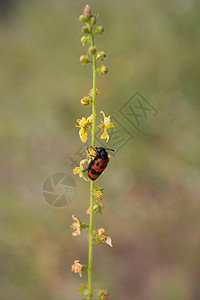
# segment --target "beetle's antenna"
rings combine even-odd
[[[113,149],[105,148],[105,150],[109,150],[114,152],[114,150]]]

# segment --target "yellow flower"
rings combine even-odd
[[[87,150],[88,163],[96,156],[97,152],[97,150],[95,148],[91,147],[89,148],[87,148],[86,152]]]
[[[83,143],[86,143],[87,139],[87,137],[88,127],[92,126],[93,116],[94,115],[90,115],[87,119],[85,117],[81,117],[83,118],[77,120],[77,121],[79,125],[77,125],[75,126],[80,128],[79,133],[80,138]]]
[[[75,260],[73,266],[72,264],[71,269],[72,273],[79,273],[81,278],[82,276],[82,265],[78,262],[81,262],[79,260]]]
[[[109,140],[109,136],[107,132],[107,130],[108,130],[113,127],[114,127],[113,123],[110,122],[110,116],[106,117],[104,112],[102,111],[101,110],[102,115],[103,113],[104,121],[101,121],[101,127],[103,131],[103,134],[101,135],[101,139],[106,139],[106,142],[110,141]]]
[[[73,215],[72,216],[72,217],[75,222],[70,226],[73,230],[74,232],[73,231],[72,236],[80,236],[81,232],[81,223],[79,219]]]
[[[81,177],[85,179],[84,180],[88,181],[90,180],[86,178],[84,174],[84,172],[88,171],[87,170],[86,166],[85,168],[84,165],[88,160],[86,159],[84,159],[80,161],[80,167],[77,167],[73,169],[73,173],[74,175],[78,174],[81,179]]]

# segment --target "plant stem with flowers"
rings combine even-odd
[[[93,198],[92,191],[94,187],[94,181],[90,181],[90,215],[89,234],[89,244],[88,263],[88,284],[89,296],[91,299],[92,295],[92,260],[93,232]],[[92,54],[93,58],[93,63],[92,61],[93,69],[93,92],[92,107],[92,111],[93,119],[91,135],[92,139],[92,147],[96,146],[95,145],[95,135],[96,131],[95,127],[96,119],[96,54]],[[92,46],[95,50],[94,37],[92,30],[92,26],[90,26],[90,32],[91,48]]]
[[[104,112],[102,110],[101,112],[104,118],[100,125],[96,126],[96,97],[99,93],[96,87],[97,71],[100,75],[104,75],[108,72],[108,68],[102,64],[97,69],[97,62],[104,60],[106,55],[104,51],[99,51],[98,53],[95,43],[95,36],[98,34],[102,34],[104,30],[102,26],[95,26],[97,17],[92,11],[91,6],[86,5],[81,16],[78,19],[85,24],[81,30],[84,35],[81,39],[81,42],[84,47],[87,43],[89,47],[87,54],[80,57],[80,61],[83,65],[91,63],[92,64],[93,78],[93,86],[88,95],[81,99],[81,104],[86,107],[92,104],[92,113],[88,118],[83,117],[77,120],[79,129],[79,135],[82,142],[86,143],[88,136],[88,132],[91,132],[91,147],[87,149],[86,156],[87,157],[80,162],[80,167],[76,167],[73,171],[74,174],[78,174],[82,178],[90,183],[90,205],[86,213],[90,215],[89,222],[89,226],[85,223],[81,222],[81,220],[73,215],[72,217],[75,222],[71,226],[73,230],[72,236],[79,236],[84,228],[89,230],[89,242],[88,265],[82,265],[79,260],[75,260],[72,266],[72,273],[78,273],[82,278],[83,271],[87,269],[88,275],[88,285],[83,284],[79,290],[80,295],[86,297],[83,299],[91,300],[95,294],[100,299],[108,299],[108,290],[92,289],[92,259],[93,243],[105,243],[112,247],[112,242],[110,237],[105,235],[105,229],[101,228],[93,231],[93,217],[94,213],[102,213],[103,206],[101,202],[103,195],[103,188],[98,187],[94,188],[94,183],[91,179],[87,178],[87,172],[88,166],[92,159],[96,154],[95,142],[96,130],[102,130],[101,139],[106,139],[107,143],[109,140],[109,136],[107,130],[115,126],[110,121],[110,116],[106,117]]]

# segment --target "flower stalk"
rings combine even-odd
[[[90,181],[90,215],[89,234],[89,244],[88,263],[88,281],[89,299],[93,298],[92,297],[92,264],[93,236],[93,193],[92,193],[94,186],[94,181]],[[96,146],[95,145],[95,137],[96,131],[95,127],[96,121],[96,56],[97,55],[93,54],[93,60],[92,64],[93,74],[93,90],[92,109],[93,119],[91,136],[92,140],[92,147]],[[92,47],[95,47],[94,38],[94,36],[91,27],[90,32],[91,43]]]
[[[91,147],[87,151],[87,158],[80,160],[80,166],[73,169],[74,175],[78,174],[80,178],[82,178],[90,183],[90,205],[86,212],[86,215],[90,214],[89,221],[89,226],[73,215],[71,216],[75,222],[70,226],[73,230],[72,235],[75,237],[80,235],[83,229],[87,229],[89,233],[88,266],[80,264],[80,260],[75,260],[72,266],[72,273],[79,273],[81,278],[84,270],[88,272],[88,285],[83,284],[79,289],[79,294],[88,300],[92,300],[93,296],[97,295],[98,299],[108,299],[109,294],[107,290],[93,289],[92,282],[92,268],[93,244],[105,243],[111,247],[112,247],[112,239],[104,234],[105,229],[101,228],[97,230],[93,230],[93,221],[94,213],[100,213],[101,215],[104,206],[101,202],[103,195],[103,188],[98,187],[94,188],[94,182],[102,172],[102,168],[96,177],[92,178],[88,171],[91,163],[94,161],[97,156],[98,149],[106,149],[95,147],[96,130],[102,130],[101,139],[105,139],[107,143],[110,139],[107,130],[115,126],[110,121],[110,116],[106,117],[104,112],[102,110],[103,118],[104,118],[98,126],[96,126],[96,96],[100,93],[96,87],[97,71],[100,75],[104,75],[108,72],[108,68],[101,64],[98,69],[97,66],[98,61],[102,61],[105,59],[106,55],[104,51],[98,51],[95,42],[95,35],[104,33],[103,27],[101,26],[94,27],[98,18],[92,11],[90,6],[86,5],[81,16],[80,15],[79,20],[86,24],[81,28],[81,32],[85,35],[81,39],[82,46],[89,46],[88,52],[84,55],[81,55],[79,60],[84,65],[91,63],[92,67],[92,87],[87,96],[83,97],[80,102],[83,106],[88,107],[91,105],[92,109],[92,114],[87,117],[83,117],[77,120],[79,129],[79,135],[82,142],[85,144],[88,138],[88,133],[91,132]],[[109,158],[108,156],[105,160],[102,159],[103,167],[107,165]]]

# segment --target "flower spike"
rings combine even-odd
[[[99,300],[108,299],[109,295],[108,291],[103,289],[93,289],[92,282],[92,266],[93,244],[105,243],[111,247],[113,247],[111,238],[105,235],[105,228],[100,228],[94,231],[93,224],[93,217],[94,213],[102,213],[104,206],[101,202],[104,195],[103,194],[104,189],[99,187],[100,186],[95,187],[94,180],[98,179],[99,175],[103,173],[103,171],[107,165],[110,157],[106,150],[114,151],[115,150],[96,146],[96,130],[102,130],[101,139],[105,139],[107,143],[110,137],[107,131],[115,126],[111,123],[110,116],[106,116],[102,110],[103,119],[98,127],[96,124],[96,98],[99,93],[96,84],[98,74],[100,75],[104,75],[108,72],[108,68],[102,63],[106,57],[106,53],[98,48],[95,42],[95,37],[103,33],[105,29],[100,25],[96,25],[97,21],[97,16],[89,5],[85,5],[82,13],[78,19],[83,22],[81,30],[82,35],[81,40],[81,44],[87,48],[84,55],[81,55],[79,59],[82,65],[92,65],[93,80],[92,88],[86,96],[82,97],[80,101],[83,107],[89,107],[91,104],[92,110],[92,114],[87,117],[78,118],[76,127],[79,127],[79,135],[81,142],[85,143],[88,142],[88,136],[91,131],[91,140],[87,146],[85,155],[80,162],[80,165],[73,169],[73,174],[78,176],[89,182],[90,188],[90,203],[86,213],[89,217],[89,225],[83,222],[73,214],[72,216],[73,222],[71,226],[73,231],[71,236],[76,237],[81,235],[83,229],[87,229],[89,232],[89,241],[88,266],[80,264],[80,260],[75,260],[71,267],[72,273],[78,273],[81,278],[85,269],[88,273],[88,284],[82,284],[79,290],[80,295],[86,300],[92,300],[95,295]]]

